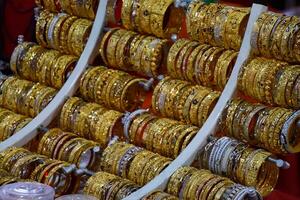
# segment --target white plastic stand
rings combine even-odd
[[[88,66],[88,65],[92,63],[96,56],[99,48],[100,40],[102,36],[102,31],[104,27],[105,20],[105,16],[107,5],[108,0],[100,0],[95,20],[88,40],[85,48],[79,59],[79,60],[73,72],[64,85],[60,90],[55,97],[43,111],[38,115],[26,126],[18,132],[6,140],[0,143],[0,152],[12,146],[20,147],[26,144],[35,137],[38,133],[38,128],[42,126],[47,127],[52,121],[56,116],[67,99],[69,97],[73,96],[78,88],[81,76]]]
[[[252,30],[255,23],[261,13],[267,10],[267,7],[257,4],[253,4],[250,17],[239,54],[231,75],[229,80],[221,95],[219,100],[209,117],[195,137],[182,153],[159,175],[150,182],[140,189],[124,199],[125,200],[137,200],[143,198],[144,196],[157,189],[165,189],[169,179],[174,172],[179,168],[183,166],[188,166],[192,163],[195,158],[196,154],[204,147],[207,142],[207,138],[211,135],[215,133],[215,130],[218,124],[219,119],[227,104],[230,99],[235,95],[237,87],[238,75],[239,71],[243,64],[249,56],[251,49],[250,43]]]

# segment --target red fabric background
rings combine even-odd
[[[4,23],[0,25],[2,31],[6,33],[3,38],[0,42],[4,42],[4,53],[7,58],[9,58],[16,44],[18,34],[23,34],[26,40],[30,40],[32,35],[34,34],[29,28],[32,21],[33,13],[32,8],[34,7],[34,0],[7,0],[5,10]],[[276,190],[266,199],[271,200],[300,200],[300,159],[299,155],[291,155],[284,158],[291,163],[291,168],[287,170],[282,170],[280,174],[280,178]],[[148,100],[145,105],[149,106],[151,96],[150,94]],[[31,9],[32,10],[28,12],[26,11]]]
[[[10,58],[10,56],[17,43],[17,39],[18,35],[22,34],[25,36],[25,40],[32,40],[32,36],[33,34],[31,29],[33,16],[33,8],[35,7],[34,0],[6,0],[4,12],[4,22],[0,25],[3,37],[1,42],[3,42],[4,46],[4,58]]]

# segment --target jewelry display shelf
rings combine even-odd
[[[140,189],[124,199],[125,200],[137,200],[142,198],[153,191],[159,189],[165,189],[167,183],[172,174],[179,168],[183,166],[190,166],[195,157],[200,150],[207,142],[208,137],[214,134],[219,122],[219,120],[227,104],[235,95],[237,88],[238,74],[243,64],[248,58],[251,52],[251,48],[250,44],[252,31],[255,23],[261,13],[267,10],[267,7],[257,4],[253,4],[244,37],[238,57],[229,80],[218,101],[215,107],[206,121],[195,137],[179,156],[164,170],[150,182]],[[26,126],[8,139],[0,143],[0,152],[12,146],[21,147],[37,136],[39,127],[47,127],[55,117],[61,108],[65,101],[75,93],[79,85],[79,81],[81,76],[86,69],[93,61],[99,48],[100,41],[104,27],[106,14],[106,8],[109,0],[100,0],[96,16],[91,33],[86,46],[73,72],[64,85],[47,107]]]

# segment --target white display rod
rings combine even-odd
[[[170,165],[151,181],[143,187],[129,196],[123,200],[137,200],[143,198],[144,196],[157,189],[165,189],[169,179],[174,172],[179,168],[183,166],[188,166],[192,163],[200,149],[206,145],[208,137],[213,134],[214,134],[218,124],[219,119],[225,108],[227,104],[232,98],[234,96],[237,89],[238,74],[244,62],[246,61],[250,54],[251,48],[250,44],[251,38],[251,34],[255,23],[261,13],[267,10],[267,7],[262,5],[254,4],[253,3],[250,16],[245,33],[244,37],[238,57],[229,80],[221,95],[219,100],[216,105],[209,117],[204,124],[197,134],[188,146],[184,150]]]
[[[54,98],[43,111],[36,116],[33,120],[22,129],[18,132],[6,140],[0,143],[0,152],[12,146],[20,147],[23,146],[33,139],[38,133],[38,127],[47,127],[52,121],[60,111],[61,108],[65,102],[68,98],[74,95],[78,88],[81,76],[84,72],[88,66],[88,65],[92,63],[96,56],[98,51],[103,29],[105,22],[105,17],[108,0],[101,0],[99,3],[95,20],[88,40],[83,52],[80,57],[72,73],[64,85],[57,94]]]

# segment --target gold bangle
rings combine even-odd
[[[282,15],[274,13],[269,13],[267,17],[265,19],[265,23],[261,26],[259,34],[258,43],[258,47],[261,55],[263,55],[267,57],[271,57],[270,44],[271,46],[270,37],[271,36],[273,31],[276,30],[277,27],[276,26],[281,19],[281,17]]]
[[[56,145],[60,139],[67,135],[65,132],[61,132],[61,130],[59,129],[50,129],[41,139],[38,146],[37,151],[37,153],[48,156],[49,157],[53,157],[53,155],[55,148]]]
[[[260,64],[259,64],[262,60],[264,58],[258,58],[254,59],[249,63],[245,66],[244,73],[242,77],[242,90],[240,91],[244,91],[246,95],[248,95],[252,97],[256,97],[256,91],[254,90],[258,89],[254,86],[255,77],[257,73],[260,68]]]
[[[127,29],[131,30],[133,29],[133,25],[131,20],[132,12],[132,8],[134,0],[125,0],[123,3],[122,7],[121,12],[122,25]]]
[[[150,20],[151,14],[150,16],[151,6],[153,6],[154,1],[150,0],[140,0],[140,12],[138,13],[139,15],[139,25],[141,32],[146,33],[151,33],[151,25]]]
[[[141,71],[138,69],[142,66],[139,66],[140,60],[137,59],[136,56],[137,53],[141,53],[139,52],[141,49],[141,45],[144,41],[144,40],[148,38],[148,36],[146,35],[138,35],[136,36],[135,36],[130,45],[129,51],[130,53],[129,61],[132,66],[132,70],[136,72],[137,72]]]
[[[186,103],[190,96],[194,96],[195,92],[193,91],[195,91],[195,87],[188,86],[181,94],[178,99],[177,104],[177,112],[175,112],[178,117],[177,119],[181,121],[185,121],[184,114],[184,108]],[[188,116],[189,110],[189,108],[188,108],[186,110],[185,108],[187,115],[185,116]]]
[[[69,14],[73,14],[72,13],[71,1],[69,0],[65,1],[59,1],[62,11],[64,11]]]
[[[217,103],[220,96],[220,92],[214,91],[207,95],[203,100],[203,101],[198,109],[198,121],[199,121],[201,125],[205,123],[206,119],[207,119],[214,108],[216,104]]]
[[[155,95],[153,99],[155,102],[155,108],[157,112],[163,116],[167,116],[166,110],[165,108],[166,104],[166,100],[168,93],[173,87],[175,85],[178,83],[176,79],[171,79],[167,78],[163,80],[162,79],[161,84],[160,82],[158,86],[157,84],[158,89],[156,93],[156,91],[154,91],[154,95]]]
[[[153,152],[158,153],[164,156],[167,156],[167,152],[163,152],[162,149],[163,151],[162,146],[163,148],[162,144],[165,139],[166,132],[172,127],[176,125],[177,125],[178,122],[174,120],[170,120],[162,118],[161,120],[164,120],[166,122],[162,123],[161,129],[155,129],[158,131],[152,132],[149,131],[149,134],[152,134],[152,146]],[[155,124],[157,124],[160,120],[159,120],[154,123]]]
[[[252,50],[255,55],[259,55],[260,54],[259,45],[259,41],[260,37],[259,35],[262,27],[264,23],[266,18],[268,17],[269,13],[270,12],[263,12],[258,18],[256,22],[254,23],[253,30],[251,34],[251,40],[250,42]],[[273,34],[272,37],[273,39]]]
[[[174,148],[174,155],[177,157],[180,153],[182,150],[182,146],[186,137],[192,133],[190,132],[193,132],[199,130],[199,128],[194,126],[189,126],[191,127],[187,127],[187,129],[179,133],[181,134],[177,136],[174,136],[177,138]]]
[[[93,148],[97,146],[97,143],[87,140],[83,140],[82,143],[84,144],[75,146],[75,147],[72,151],[70,155],[76,155],[71,157],[70,162],[74,163],[75,164],[79,167],[83,167],[82,166],[81,160],[80,160],[82,156],[85,152],[89,151],[91,152]],[[91,157],[88,163],[84,165],[85,167],[90,168],[91,168],[94,163],[92,162],[93,158]]]
[[[46,39],[47,37],[47,27],[49,23],[53,19],[55,15],[52,13],[48,11],[43,11],[41,12],[36,25],[36,34],[37,42],[44,47],[48,47],[48,44]]]
[[[58,15],[59,17],[56,23],[55,24],[53,31],[53,43],[52,43],[56,50],[57,49],[62,49],[61,46],[60,36],[61,34],[62,28],[64,24],[69,18],[71,16],[64,14],[60,14],[62,15]]]
[[[207,45],[200,45],[196,47],[187,59],[188,59],[186,65],[185,69],[183,69],[184,75],[185,80],[188,80],[194,83],[195,83],[194,74],[194,72],[196,61],[197,58],[200,53]]]
[[[177,196],[179,195],[179,193],[182,182],[186,176],[193,173],[197,171],[197,169],[192,167],[181,167],[171,176],[169,181],[167,185],[167,189],[166,191],[170,194]]]
[[[248,147],[249,148],[246,148],[242,151],[241,156],[238,161],[237,166],[237,168],[235,172],[236,173],[235,176],[238,182],[239,181],[241,183],[246,183],[244,182],[245,180],[245,173],[246,173],[245,169],[248,156],[253,152],[253,149]]]
[[[53,66],[51,70],[51,77],[50,82],[52,83],[51,86],[58,89],[62,87],[65,82],[67,78],[67,73],[71,71],[75,66],[76,61],[77,61],[76,57],[67,55],[63,55],[59,57],[58,58]]]
[[[73,52],[74,55],[79,56],[82,52],[83,51],[89,36],[93,23],[90,21],[86,19],[77,19],[79,20],[75,21],[71,27],[70,31],[68,35],[68,44],[71,44],[71,47],[70,52]],[[72,31],[72,26],[74,27],[74,31]],[[70,34],[71,32],[71,36]]]
[[[149,182],[153,179],[158,175],[160,174],[162,170],[168,166],[171,162],[171,159],[160,156],[159,155],[160,159],[159,160],[155,162],[152,166],[152,168],[148,174],[147,175],[146,179],[144,179],[144,181],[143,185],[147,184]]]
[[[127,178],[130,180],[137,180],[140,176],[144,167],[146,164],[147,163],[146,160],[149,161],[148,158],[149,158],[153,157],[154,153],[145,150],[140,152],[133,158],[133,159],[130,165],[128,172]]]
[[[150,22],[151,32],[155,35],[159,37],[165,38],[169,38],[172,34],[177,34],[180,30],[181,20],[184,14],[183,10],[178,8],[173,7],[173,1],[167,0],[163,0],[151,7],[150,14]],[[168,19],[165,17],[169,15]]]
[[[118,68],[116,55],[117,49],[116,50],[117,45],[121,39],[126,33],[127,31],[123,29],[119,29],[116,31],[114,31],[108,39],[105,51],[107,61],[109,66],[111,66],[115,68]]]
[[[224,7],[223,5],[219,4],[209,4],[208,7],[209,7],[205,14],[204,21],[202,29],[204,30],[202,34],[204,39],[205,43],[209,43],[213,46],[217,46],[217,44],[214,39],[215,39],[214,34],[214,29],[217,23],[217,21],[216,19],[219,14],[219,13]]]
[[[215,51],[213,51],[206,61],[205,63],[204,72],[204,76],[203,76],[205,81],[204,84],[204,86],[211,86],[213,81],[216,64],[218,60],[224,51],[224,49],[220,48],[216,48]]]
[[[47,50],[40,58],[37,62],[37,70],[36,70],[38,82],[39,82],[45,85],[50,85],[51,75],[51,74],[49,71],[53,64],[61,54],[58,51],[54,50]]]
[[[40,174],[44,169],[45,168],[50,165],[53,166],[51,165],[56,165],[57,163],[57,161],[56,160],[48,159],[43,163],[38,165],[33,171],[30,175],[30,179],[36,181],[38,181],[38,176],[39,178]]]
[[[121,97],[122,92],[125,86],[129,83],[135,78],[127,74],[123,74],[114,81],[113,81],[112,85],[113,84],[111,88],[107,90],[107,93],[106,98],[112,108],[121,108],[122,104]]]
[[[233,10],[233,11],[229,13],[228,17],[225,23],[225,42],[224,44],[225,48],[229,49],[233,49],[237,51],[241,48],[240,47],[242,41],[243,35],[245,31],[248,19],[250,14],[250,10],[248,8],[243,10]]]
[[[146,120],[148,120],[151,116],[151,115],[147,113],[144,113],[138,116],[133,119],[132,120],[128,130],[128,134],[130,142],[131,143],[135,144],[139,142],[140,141],[136,141],[135,138],[137,138],[138,129],[144,124]],[[139,144],[138,146],[140,146]]]
[[[175,114],[174,107],[176,111],[177,96],[182,92],[182,89],[187,87],[189,84],[188,82],[182,81],[177,80],[177,83],[173,85],[172,89],[169,90],[166,96],[165,102],[164,109],[166,116],[174,118]]]
[[[77,120],[74,126],[75,132],[78,132],[80,136],[81,135],[84,135],[85,138],[91,138],[91,136],[94,132],[92,127],[96,121],[98,121],[99,116],[103,114],[103,113],[107,111],[108,110],[100,105],[92,103],[88,103],[84,105],[79,109],[79,114],[77,118]]]
[[[176,146],[176,144],[177,140],[185,129],[189,128],[191,126],[180,124],[182,123],[178,123],[170,128],[165,134],[165,136],[162,145],[162,151],[166,153],[166,156],[171,158],[175,158],[176,155],[174,154]]]
[[[147,175],[149,175],[150,171],[152,171],[153,166],[157,161],[161,159],[161,157],[160,157],[156,154],[151,157],[149,157],[149,163],[148,161],[144,167],[143,171],[139,177],[139,179],[137,181],[139,185],[142,185],[148,181],[147,179]]]
[[[194,1],[189,4],[187,16],[187,31],[189,36],[194,40],[199,40],[199,34],[201,34],[200,27],[198,23],[202,20],[203,20],[203,16],[202,19],[200,13],[204,6],[204,9],[207,8],[206,4],[201,1],[197,0],[198,1]]]
[[[92,134],[92,138],[96,141],[100,143],[101,147],[106,147],[112,136],[113,132],[113,128],[122,116],[122,113],[115,111],[111,110],[104,113],[104,114],[99,117],[99,120],[96,126],[99,127],[95,130],[97,130],[93,136]]]
[[[297,98],[295,99],[294,100],[292,96],[293,92],[293,88],[298,77],[299,77],[300,73],[300,68],[298,67],[289,66],[289,68],[292,68],[293,73],[289,76],[285,89],[285,96],[286,102],[289,107],[298,108],[299,106],[298,101],[297,103]]]
[[[286,89],[290,81],[294,81],[293,74],[295,74],[295,72],[299,73],[299,67],[297,66],[292,66],[288,67],[281,70],[283,71],[275,85],[275,87],[273,95],[274,101],[277,105],[288,106],[292,106],[288,100],[286,96]]]
[[[59,50],[66,53],[71,53],[68,48],[69,47],[68,42],[68,38],[69,32],[73,31],[72,30],[71,28],[72,26],[78,18],[74,16],[69,16],[64,22],[62,25],[60,34],[59,39],[60,37],[60,43]]]
[[[203,29],[205,21],[204,18],[205,20],[206,13],[209,8],[209,5],[207,4],[200,4],[198,8],[197,6],[197,10],[195,10],[195,14],[194,15],[195,17],[191,24],[191,28],[195,27],[193,32],[192,33],[196,36],[192,39],[194,39],[198,41],[203,44],[205,42],[203,34]]]
[[[114,161],[116,159],[118,159],[117,156],[121,156],[120,153],[122,151],[131,147],[131,145],[123,142],[117,142],[113,144],[112,145],[107,147],[104,151],[101,158],[101,168],[103,171],[110,172],[114,170],[115,170]]]
[[[199,130],[199,128],[196,129],[188,134],[184,139],[183,144],[182,142],[180,153],[185,149],[197,134]]]
[[[190,41],[185,39],[179,39],[172,45],[169,51],[167,61],[167,70],[169,75],[173,77],[176,77],[176,62],[177,62],[180,51],[187,45],[191,42]]]
[[[60,148],[58,154],[53,158],[60,160],[67,161],[65,162],[70,162],[71,158],[71,153],[74,148],[78,145],[78,146],[82,144],[84,141],[84,139],[75,136],[74,138],[69,137],[69,133],[67,136],[71,139],[66,140],[62,145]],[[74,154],[72,154],[72,157],[74,157]]]
[[[184,69],[185,65],[184,60],[185,62],[185,58],[189,57],[191,53],[199,44],[196,42],[190,42],[187,44],[178,52],[177,57],[174,64],[175,64],[174,69],[175,67],[175,73],[173,77],[176,78],[183,78],[184,76],[183,74],[185,73]]]
[[[239,53],[228,50],[226,51],[224,51],[218,60],[215,67],[214,78],[214,82],[218,87],[222,91],[225,87],[228,80],[230,76],[234,65],[238,55],[238,54]]]
[[[26,53],[23,60],[22,60],[19,72],[20,73],[19,76],[28,80],[35,81],[37,80],[36,73],[36,66],[37,60],[41,54],[42,53],[45,51],[42,47],[37,45],[30,48]]]
[[[200,106],[204,103],[203,102],[207,95],[208,95],[212,92],[210,90],[206,90],[204,87],[203,90],[198,90],[192,100],[191,105],[189,111],[189,118],[191,122],[191,124],[197,125],[201,125],[201,121],[198,121],[198,115],[203,111],[199,110],[204,106]]]
[[[153,77],[158,75],[162,69],[159,68],[163,66],[164,66],[164,56],[166,53],[166,49],[170,49],[169,44],[167,40],[161,40],[155,39],[157,40],[154,40],[148,45],[144,49],[142,55],[141,62],[141,66],[144,66],[142,70],[144,75],[145,74],[149,77]]]
[[[222,177],[215,176],[215,177],[208,181],[206,185],[204,186],[200,195],[200,198],[208,199],[208,200],[212,198],[211,195],[213,195],[216,193],[213,193],[215,187],[220,183],[226,180],[226,178]]]
[[[167,77],[169,76],[166,77],[158,83],[156,87],[154,89],[151,102],[152,106],[152,110],[153,109],[155,113],[160,113],[160,109],[159,102],[158,100],[159,96],[160,95],[164,85],[168,83],[171,79],[171,77]]]
[[[120,39],[115,48],[119,50],[116,51],[116,64],[118,64],[114,67],[118,67],[116,68],[126,71],[132,71],[133,66],[132,68],[130,61],[130,49],[131,43],[137,35],[135,32],[127,31]]]
[[[4,151],[2,155],[4,155],[2,160],[1,161],[1,168],[9,172],[10,172],[12,167],[14,166],[17,161],[24,157],[28,155],[32,155],[30,154],[32,153],[27,150],[22,148],[11,148],[5,151]]]
[[[149,130],[154,123],[158,120],[158,117],[150,115],[148,119],[144,121],[143,122],[139,128],[138,129],[134,139],[135,139],[137,145],[145,148],[147,145],[147,138],[148,136]]]
[[[140,78],[134,78],[134,79],[126,84],[122,92],[121,97],[121,106],[120,110],[123,111],[131,111],[136,109],[142,105],[145,99],[146,93],[146,92],[140,83],[142,82],[146,82],[146,79]]]
[[[134,51],[131,56],[131,63],[132,63],[134,67],[134,71],[140,72],[140,74],[143,70],[141,64],[143,49],[147,47],[151,42],[155,40],[155,38],[151,36],[147,36],[147,37],[142,38],[138,44],[139,45],[135,44],[136,46],[132,48]]]
[[[62,171],[61,173],[57,172],[63,168],[63,167],[67,167],[70,165],[67,163],[63,163],[61,164],[56,166],[49,171],[49,173],[43,182],[45,184],[50,185],[54,187],[56,188],[56,192],[57,195],[61,195],[65,193],[69,189],[71,180],[72,178],[68,175],[67,174],[65,180],[64,184],[65,183],[62,187],[62,188],[57,187],[57,189],[54,184],[53,186],[50,181],[54,175],[58,173],[58,174],[62,174]]]
[[[187,189],[186,193],[184,190],[183,195],[183,197],[193,199],[198,199],[198,198],[201,193],[202,189],[207,182],[213,177],[211,173],[205,170],[197,170],[192,173],[186,187]]]

